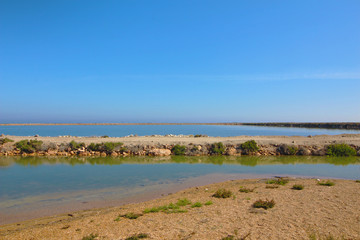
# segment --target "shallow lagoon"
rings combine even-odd
[[[0,157],[0,224],[36,217],[95,207],[102,207],[142,201],[181,190],[188,187],[201,185],[233,179],[281,176],[291,176],[325,178],[360,179],[360,158],[298,157],[225,157],[184,157],[172,156],[164,157],[86,158],[46,157]]]

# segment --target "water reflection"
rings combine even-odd
[[[94,165],[110,165],[133,164],[153,164],[176,163],[199,164],[211,164],[218,165],[229,164],[249,166],[266,165],[291,164],[326,164],[341,165],[345,166],[351,164],[360,164],[360,157],[317,157],[313,156],[309,157],[301,156],[243,156],[239,157],[231,156],[202,156],[198,157],[182,156],[156,157],[117,157],[116,158],[110,157],[0,157],[0,167],[8,167],[14,165],[14,164],[26,167],[34,167],[42,165],[52,165],[61,164],[74,166],[87,164]]]

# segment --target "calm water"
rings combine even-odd
[[[35,217],[99,206],[106,206],[146,199],[146,196],[157,196],[195,185],[202,185],[223,180],[256,177],[269,177],[277,175],[300,176],[327,178],[360,179],[360,158],[298,157],[182,157],[172,156],[159,158],[143,157],[111,158],[88,158],[0,157],[0,224],[26,219],[30,216]]]
[[[0,126],[0,134],[23,136],[32,136],[36,134],[43,136],[58,136],[62,135],[81,136],[100,136],[107,135],[113,137],[122,137],[132,134],[136,134],[140,136],[157,134],[158,135],[174,134],[178,135],[181,134],[186,135],[205,134],[209,136],[222,136],[220,137],[246,135],[250,136],[267,135],[303,136],[324,134],[333,135],[345,133],[360,133],[358,130],[341,130],[319,129],[293,128],[266,127],[250,126],[199,125],[132,125],[134,126],[116,125],[111,126],[103,125],[88,125],[86,126]]]

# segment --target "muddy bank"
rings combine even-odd
[[[191,188],[152,201],[109,208],[95,209],[22,222],[16,224],[4,225],[0,227],[0,239],[81,239],[92,234],[98,236],[96,239],[124,239],[141,233],[149,239],[223,239],[229,235],[237,238],[254,239],[358,239],[360,235],[360,208],[358,204],[354,204],[360,199],[360,183],[348,180],[330,180],[335,185],[329,186],[319,185],[317,179],[302,179],[296,178],[283,185],[267,183],[267,179],[237,180]],[[274,206],[266,210],[262,208],[255,208],[254,203],[258,200],[266,200],[273,201]],[[231,191],[231,196],[227,198],[217,198],[213,196],[216,191],[221,188]],[[302,185],[303,190],[294,190],[293,185]],[[183,204],[178,204],[181,198]]]
[[[0,146],[0,155],[7,156],[108,156],[162,156],[177,155],[196,156],[219,155],[239,156],[244,155],[273,156],[285,155],[326,156],[329,146],[336,144],[346,144],[353,149],[355,155],[360,156],[360,134],[343,134],[341,135],[323,135],[303,137],[301,136],[248,136],[226,137],[213,137],[185,135],[172,135],[162,136],[158,135],[148,136],[135,136],[114,138],[106,137],[76,137],[72,136],[46,137],[35,136],[31,137],[23,136],[7,136],[3,135],[1,138],[3,142]],[[20,146],[16,143],[25,142],[34,146]]]

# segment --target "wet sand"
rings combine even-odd
[[[318,240],[330,237],[334,239],[360,239],[360,183],[350,180],[331,180],[336,184],[332,186],[319,186],[316,179],[291,179],[288,184],[274,188],[268,188],[265,179],[237,180],[190,188],[158,199],[116,207],[89,210],[28,221],[16,224],[4,225],[0,227],[0,239],[79,239],[90,234],[97,234],[99,239],[124,239],[135,234],[142,233],[148,234],[148,239],[221,239],[229,235],[235,236],[239,238],[247,236],[246,239],[310,239],[310,236],[316,236]],[[167,213],[161,212],[145,214],[136,219],[129,219],[117,216],[129,213],[142,213],[144,209],[176,202],[181,198],[187,198],[193,203],[198,201],[202,203],[211,201],[212,205],[193,208],[189,205],[180,208],[188,211],[184,213]],[[272,199],[276,202],[273,208],[266,210],[253,208],[252,204],[259,199]],[[231,198],[220,199],[212,197],[213,193],[220,188],[230,189],[234,194]],[[249,188],[255,188],[254,192],[246,193],[238,192],[241,186]],[[305,188],[299,191],[291,189],[294,184],[302,184]]]

